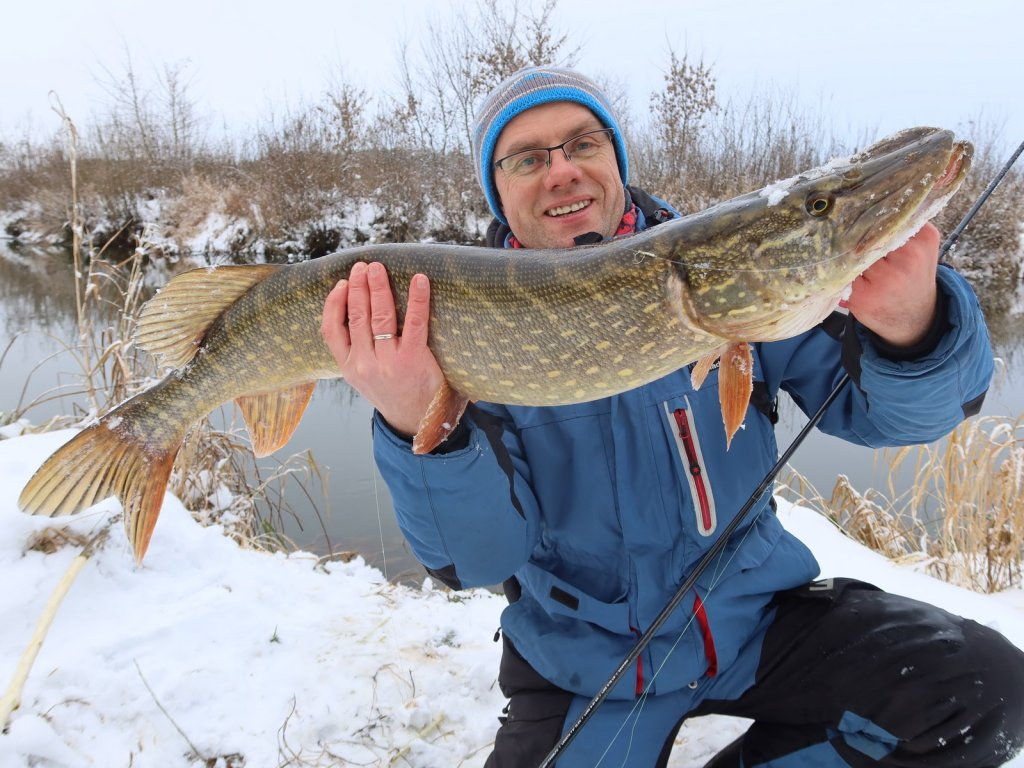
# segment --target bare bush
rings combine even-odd
[[[950,254],[950,262],[970,280],[976,290],[991,328],[998,330],[1009,312],[1020,283],[1021,268],[1024,261],[1021,226],[1024,215],[1024,172],[1014,168],[1003,180],[964,231]],[[1006,162],[998,150],[997,136],[991,126],[978,122],[973,125],[974,134],[967,136],[975,144],[975,156],[972,168],[959,193],[937,217],[936,223],[946,234],[954,229]]]
[[[287,111],[279,119],[272,114],[268,121],[258,127],[251,156],[240,166],[245,170],[244,184],[257,210],[257,229],[264,238],[302,242],[309,227],[319,225],[322,218],[340,213],[345,200],[357,195],[360,190],[357,181],[358,156],[365,146],[367,130],[364,117],[367,101],[365,92],[345,82],[339,82],[323,94],[318,102]]]
[[[522,67],[530,65],[572,65],[578,51],[567,48],[568,35],[553,30],[552,14],[557,0],[545,0],[539,8],[524,8],[520,1],[480,0],[470,12],[460,11],[452,17],[429,22],[417,58],[406,44],[399,53],[402,88],[400,97],[387,101],[378,120],[382,153],[396,152],[406,158],[415,147],[431,161],[418,189],[390,183],[391,175],[381,184],[379,201],[387,239],[419,230],[420,234],[445,241],[478,241],[482,236],[480,221],[487,218],[487,207],[477,187],[470,157],[474,110],[491,88]],[[410,226],[409,213],[420,215],[421,227]],[[415,180],[420,169],[410,169]]]

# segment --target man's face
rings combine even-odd
[[[611,139],[603,136],[605,146],[596,156],[569,162],[561,150],[551,152],[551,165],[527,176],[511,176],[498,167],[492,171],[504,214],[514,234],[525,247],[536,248],[572,247],[576,236],[595,231],[608,238],[616,231],[624,210],[624,192]],[[494,158],[501,159],[518,151],[552,146],[589,131],[600,130],[603,126],[589,109],[573,102],[555,102],[534,107],[513,118],[502,131],[496,144]]]

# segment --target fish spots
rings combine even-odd
[[[744,307],[730,309],[726,314],[731,317],[746,315],[757,311],[757,306],[753,305],[749,305]]]

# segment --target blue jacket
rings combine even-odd
[[[784,389],[806,413],[814,413],[843,374],[842,350],[856,385],[847,387],[819,424],[824,431],[867,446],[914,444],[938,439],[979,408],[992,373],[992,355],[978,302],[964,279],[943,266],[938,277],[948,324],[933,349],[916,359],[897,361],[884,357],[868,332],[850,321],[845,345],[836,332],[846,321],[835,315],[819,327],[786,341],[754,344],[755,401],[727,453],[714,371],[696,392],[686,368],[624,394],[583,404],[554,407],[521,407],[479,403],[477,418],[467,412],[468,442],[456,451],[419,456],[377,416],[374,431],[375,458],[391,493],[399,524],[418,560],[452,586],[496,585],[514,575],[523,592],[502,614],[502,628],[521,654],[541,675],[564,689],[591,697],[602,685],[774,463],[778,453],[769,406]],[[717,563],[708,569],[635,666],[611,693],[614,698],[632,698],[657,669],[654,693],[680,689],[729,666],[763,619],[774,592],[812,581],[819,569],[811,552],[776,519],[769,492],[754,508]]]

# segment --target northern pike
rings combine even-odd
[[[175,457],[190,427],[220,405],[233,399],[240,406],[256,455],[267,455],[287,442],[300,420],[317,381],[341,376],[320,334],[324,298],[356,262],[380,261],[389,271],[401,324],[410,280],[418,272],[431,279],[430,346],[446,378],[415,438],[414,451],[429,452],[453,430],[468,400],[541,407],[582,402],[630,390],[697,361],[694,384],[721,354],[719,384],[726,430],[731,435],[742,423],[751,391],[750,342],[787,339],[813,327],[830,313],[850,283],[875,261],[906,241],[951,198],[969,169],[972,147],[943,129],[919,128],[898,133],[857,154],[628,237],[570,249],[508,251],[437,243],[362,246],[298,264],[201,268],[176,276],[142,308],[136,342],[174,369],[161,382],[121,403],[58,449],[26,484],[18,503],[27,512],[48,515],[72,514],[114,494],[122,503],[128,538],[140,563],[147,550]]]

